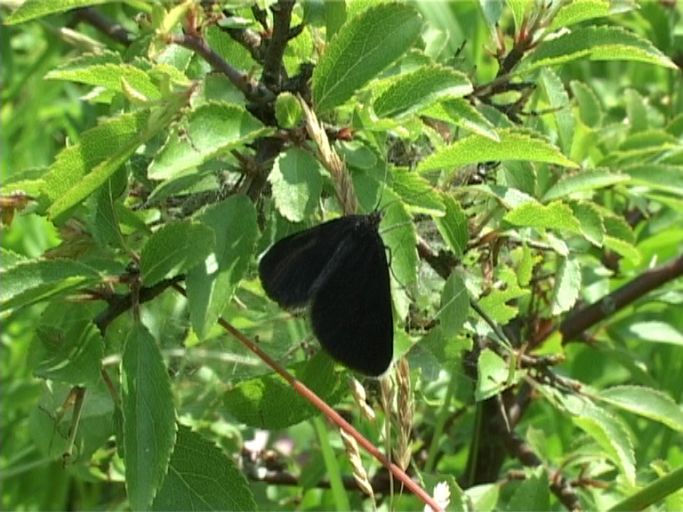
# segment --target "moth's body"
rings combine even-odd
[[[310,303],[313,332],[331,356],[347,366],[362,373],[377,376],[387,370],[393,354],[393,325],[388,267],[384,246],[378,231],[381,213],[374,212],[367,215],[352,215],[338,218],[285,238],[274,244],[261,259],[259,266],[260,277],[267,295],[285,309],[300,308]]]

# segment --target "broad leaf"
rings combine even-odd
[[[58,294],[63,294],[75,289],[96,283],[101,280],[100,274],[94,269],[77,261],[55,259],[53,260],[27,260],[16,264],[0,273],[0,281],[2,285],[0,289],[0,311],[22,307],[47,299]]]
[[[535,69],[562,64],[575,60],[586,58],[593,60],[629,60],[649,63],[675,69],[676,65],[647,40],[633,33],[619,27],[609,26],[581,28],[556,38],[542,42],[529,58],[523,61],[520,68],[520,72],[527,73]]]
[[[470,303],[469,295],[466,288],[463,280],[457,273],[453,272],[449,277],[444,285],[441,295],[441,300],[438,317],[442,333],[446,337],[452,337],[458,334],[467,319],[469,313]]]
[[[435,219],[435,223],[438,230],[444,240],[457,257],[462,257],[465,252],[469,238],[467,217],[458,202],[450,195],[443,194],[442,198],[446,208],[446,213],[443,217]]]
[[[206,258],[214,248],[215,244],[214,231],[210,228],[200,224],[187,221],[168,223],[149,237],[141,252],[140,259],[140,269],[144,286],[151,286],[165,278],[180,274],[190,269]]]
[[[410,210],[431,215],[435,217],[442,217],[445,213],[446,209],[440,195],[432,186],[429,182],[415,172],[404,169],[394,169],[391,174],[391,187],[410,208]]]
[[[555,275],[555,282],[552,294],[552,314],[557,315],[568,310],[573,307],[577,300],[581,289],[581,269],[577,260],[572,258],[562,258],[559,263],[559,267]]]
[[[447,175],[453,174],[457,168],[465,165],[495,161],[516,160],[537,161],[551,163],[568,167],[578,167],[575,163],[567,158],[554,146],[540,137],[532,135],[528,132],[508,129],[498,131],[500,141],[496,142],[487,137],[479,135],[471,135],[435,152],[424,160],[418,166],[418,172],[426,172],[441,169],[447,169]]]
[[[186,278],[187,292],[192,325],[200,340],[204,338],[231,299],[235,289],[247,270],[253,252],[258,230],[257,226],[256,211],[252,202],[245,196],[237,195],[229,198],[206,209],[198,218],[202,225],[211,228],[215,238],[215,246],[205,261],[196,266],[189,271]]]
[[[683,432],[683,411],[680,405],[676,404],[670,396],[658,390],[641,386],[616,386],[599,391],[595,394],[595,398],[630,412],[662,423],[679,432]]]
[[[275,161],[267,180],[271,183],[273,197],[276,207],[282,216],[293,222],[301,222],[311,214],[317,206],[322,189],[321,165],[315,158],[308,153],[298,148],[292,148],[280,154]]]
[[[155,498],[151,508],[158,511],[209,511],[228,510],[235,511],[251,511],[257,508],[253,495],[244,476],[230,457],[226,456],[216,445],[183,425],[179,425],[176,439],[166,476],[160,489]]]
[[[148,171],[149,178],[158,180],[171,178],[193,169],[210,159],[228,154],[231,149],[243,145],[259,136],[263,136],[268,130],[255,118],[244,109],[235,105],[213,102],[202,105],[190,113],[182,128],[172,135],[151,164]]]
[[[382,117],[399,117],[413,113],[443,98],[459,98],[472,92],[472,85],[466,75],[452,69],[440,66],[433,65],[423,67],[400,76],[386,89],[380,94],[374,102],[374,109],[377,116]]]
[[[166,474],[176,436],[176,421],[170,379],[160,351],[154,338],[140,323],[136,323],[126,340],[121,365],[121,384],[126,485],[130,505],[133,510],[144,510],[149,508]]]
[[[113,0],[52,0],[48,1],[42,0],[27,0],[17,8],[4,22],[8,25],[20,23],[48,15],[63,12],[77,8],[103,4],[113,2]]]
[[[610,0],[573,0],[564,4],[559,10],[553,19],[550,25],[550,30],[555,30],[562,27],[573,25],[585,20],[601,17],[607,17],[610,13]]]
[[[543,201],[549,201],[555,199],[564,198],[572,194],[594,190],[610,186],[627,181],[629,181],[629,177],[624,175],[609,171],[596,169],[584,171],[567,177],[560,180],[554,185],[546,191],[543,197]]]
[[[563,202],[555,201],[545,205],[534,202],[527,202],[511,210],[504,216],[504,220],[516,226],[523,226],[544,229],[565,230],[573,232],[579,232],[579,223],[573,215],[571,208]]]
[[[317,65],[313,74],[312,85],[313,98],[317,111],[323,112],[343,103],[381,71],[407,51],[418,36],[423,21],[413,7],[405,4],[388,3],[369,8],[357,16],[346,21],[329,44]]]
[[[274,430],[288,427],[312,417],[319,413],[310,403],[302,398],[289,384],[276,374],[270,374],[265,376],[242,381],[224,394],[223,403],[227,412],[241,422],[249,426]],[[344,389],[338,375],[334,370],[334,361],[325,354],[321,352],[304,363],[299,363],[287,369],[295,376],[329,404],[333,405],[342,396]]]

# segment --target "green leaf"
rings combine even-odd
[[[605,410],[596,406],[586,399],[575,396],[566,396],[562,401],[572,415],[572,421],[594,439],[604,451],[606,455],[619,469],[630,486],[635,486],[635,459],[632,442],[628,431],[620,421]]]
[[[418,165],[418,172],[426,172],[441,169],[447,169],[447,176],[451,175],[460,167],[466,165],[494,161],[520,160],[545,162],[570,167],[577,167],[577,165],[562,154],[559,149],[543,139],[528,132],[510,129],[503,129],[498,132],[500,141],[496,142],[487,137],[479,135],[470,135],[442,149],[436,151]]]
[[[200,214],[197,220],[213,231],[216,243],[213,250],[204,261],[190,270],[186,276],[187,293],[192,326],[200,340],[205,337],[231,299],[238,284],[245,274],[254,249],[258,231],[255,206],[246,196],[236,195],[211,206]]]
[[[605,228],[600,214],[597,208],[593,207],[593,203],[587,202],[569,202],[573,214],[579,223],[581,232],[587,240],[598,247],[602,247],[605,232]]]
[[[151,286],[165,278],[174,276],[183,273],[207,258],[214,248],[215,242],[213,230],[207,226],[187,221],[166,224],[149,238],[141,251],[140,260],[140,269],[144,286]]]
[[[657,421],[679,432],[683,432],[683,409],[668,395],[659,390],[641,386],[629,386],[616,386],[602,390],[593,396],[597,399],[638,415]]]
[[[647,110],[644,98],[634,89],[627,89],[624,93],[626,109],[631,131],[633,133],[642,131],[648,128]]]
[[[51,14],[59,13],[78,8],[95,5],[99,5],[112,2],[114,0],[52,0],[48,1],[42,0],[27,0],[17,8],[4,22],[7,25],[16,24]]]
[[[438,191],[433,188],[429,182],[414,172],[406,169],[397,168],[392,171],[391,176],[391,187],[401,198],[405,204],[409,205],[411,210],[416,212],[423,213],[436,217],[440,217],[445,214],[446,208]]]
[[[404,4],[388,3],[372,7],[346,22],[339,30],[327,47],[314,71],[312,79],[312,93],[317,112],[323,112],[343,103],[391,63],[403,55],[411,46],[419,34],[422,22],[420,17],[413,7]]]
[[[549,30],[553,31],[559,28],[579,23],[579,22],[600,17],[607,17],[610,13],[610,0],[573,0],[563,5],[559,10],[553,19],[550,25]]]
[[[610,186],[627,181],[630,177],[610,171],[597,169],[584,171],[561,179],[557,183],[547,190],[543,197],[543,201],[549,201],[555,199],[565,198],[573,194],[594,190]]]
[[[389,251],[390,255],[392,295],[397,312],[401,316],[407,315],[409,305],[406,299],[406,288],[413,286],[417,281],[418,257],[416,248],[417,242],[417,236],[412,217],[400,202],[393,202],[385,211],[380,227],[380,233],[385,244]],[[389,195],[385,194],[388,201],[392,199]]]
[[[298,423],[319,414],[318,410],[296,393],[294,389],[278,375],[272,374],[242,381],[224,394],[223,401],[226,411],[239,421],[249,426],[273,430],[285,428]],[[344,388],[334,368],[334,361],[322,351],[306,362],[296,364],[288,369],[295,377],[311,389],[331,406],[342,397]]]
[[[176,437],[176,421],[170,379],[160,351],[155,340],[142,324],[136,323],[126,340],[121,363],[121,386],[124,427],[124,446],[126,485],[130,505],[133,510],[147,510],[160,487],[166,473]]]
[[[291,92],[283,92],[277,96],[275,106],[275,116],[279,127],[292,128],[301,122],[303,115],[302,108],[297,98]]]
[[[97,311],[83,305],[60,300],[51,302],[43,312],[40,323],[36,330],[36,343],[32,349],[32,356],[37,362],[33,373],[40,378],[62,381],[72,385],[95,386],[101,381],[101,362],[104,350],[104,340],[92,320]]]
[[[593,60],[623,60],[643,62],[676,69],[676,65],[647,40],[633,33],[619,27],[609,26],[581,28],[556,38],[542,42],[529,58],[522,61],[520,72],[527,73],[535,69],[562,64],[575,60],[586,58]]]
[[[505,266],[499,270],[500,285],[492,290],[485,296],[479,299],[479,304],[493,320],[501,324],[505,324],[518,315],[518,307],[510,305],[510,303],[516,303],[515,299],[523,298],[529,295],[529,290],[520,288],[514,270]]]
[[[443,98],[459,98],[472,92],[472,85],[466,75],[452,69],[436,65],[422,67],[417,70],[398,76],[389,87],[383,91],[375,101],[373,105],[376,115],[380,117],[399,117],[413,113]]]
[[[513,16],[514,21],[517,32],[520,28],[526,15],[531,7],[533,6],[533,0],[506,0],[508,7],[511,11]]]
[[[443,217],[435,219],[436,227],[446,243],[458,258],[462,258],[465,252],[469,238],[467,216],[458,202],[451,196],[451,195],[443,194],[442,199],[446,208],[446,213]]]
[[[119,139],[120,146],[113,150],[105,129],[97,133],[101,136],[95,140],[90,140],[90,145],[95,149],[94,153],[104,152],[104,160],[97,162],[95,166],[87,167],[83,154],[86,149],[83,138],[76,154],[71,153],[72,158],[75,158],[80,169],[79,174],[91,170],[76,182],[62,195],[57,197],[48,210],[51,217],[58,220],[70,209],[78,204],[104,184],[111,175],[118,170],[139,147],[168,126],[171,121],[185,104],[189,97],[186,91],[168,98],[163,106],[149,113],[135,116],[127,125],[133,124],[135,129],[133,133],[127,132],[128,137]],[[62,176],[58,176],[60,183],[64,181]],[[116,119],[120,120],[128,116],[124,115]],[[115,119],[112,123],[119,127]],[[116,134],[120,137],[121,133],[117,130]],[[68,174],[73,178],[73,171]]]
[[[530,471],[532,474],[527,476],[516,488],[508,504],[507,509],[511,511],[533,511],[550,510],[550,487],[547,474],[544,468],[540,467]]]
[[[581,269],[577,260],[568,258],[561,258],[558,269],[555,275],[555,282],[552,297],[552,314],[557,315],[570,309],[575,304],[581,290]]]
[[[505,360],[490,349],[486,348],[481,353],[477,362],[477,383],[475,391],[475,401],[481,401],[491,397],[501,392],[505,389],[515,384],[519,377],[519,372],[516,370],[511,370]]]
[[[683,166],[679,166],[651,163],[628,166],[623,168],[622,172],[626,175],[630,176],[632,184],[644,185],[654,190],[659,190],[683,196]]]
[[[314,211],[318,203],[322,189],[321,165],[315,158],[308,153],[298,148],[291,148],[277,156],[267,180],[271,183],[273,197],[276,207],[283,217],[293,222],[301,222]]]
[[[243,108],[228,103],[211,102],[200,106],[190,113],[186,121],[178,131],[172,134],[148,169],[148,178],[158,180],[173,178],[199,166],[208,160],[228,154],[230,150],[243,145],[264,134],[269,130]]]
[[[21,262],[7,269],[0,272],[0,311],[20,308],[49,298],[56,295],[66,293],[80,287],[84,287],[98,282],[103,278],[96,270],[79,262],[62,259],[52,260],[29,260]]]
[[[499,142],[500,138],[498,134],[495,130],[495,126],[481,113],[465,99],[452,99],[441,102],[441,107],[444,111],[450,120],[462,128],[469,131],[492,140]],[[424,113],[431,115],[429,110]]]
[[[77,187],[90,172],[104,162],[110,161],[114,154],[127,151],[132,141],[137,141],[139,133],[144,130],[149,121],[150,115],[148,110],[133,112],[106,119],[97,126],[82,133],[79,142],[62,150],[57,156],[49,171],[44,176],[45,185],[43,193],[52,207],[71,190]]]
[[[219,510],[246,511],[257,510],[253,495],[244,476],[230,457],[226,456],[216,445],[183,425],[179,425],[175,445],[170,459],[168,472],[159,491],[154,499],[151,510],[164,511],[215,511]]]
[[[499,497],[501,486],[497,484],[482,484],[465,489],[465,494],[471,503],[470,509],[480,512],[491,512],[499,509],[498,504]]]
[[[550,68],[544,68],[540,74],[540,84],[544,92],[553,115],[557,129],[561,148],[565,153],[569,153],[571,149],[575,130],[575,121],[571,111],[569,97],[566,91],[563,83],[559,76]]]
[[[470,305],[468,293],[462,278],[454,272],[448,278],[442,290],[441,297],[441,302],[438,317],[442,332],[445,337],[452,337],[458,334],[463,326],[468,317]]]
[[[45,79],[67,80],[84,84],[101,87],[110,92],[124,93],[124,86],[132,88],[149,100],[157,100],[161,98],[161,93],[158,86],[152,80],[150,71],[146,71],[127,63],[122,63],[118,54],[107,52],[102,54],[89,54],[81,56],[66,63],[58,68],[47,73]]]
[[[571,208],[566,204],[560,201],[555,201],[545,205],[534,202],[526,202],[506,213],[503,219],[513,225],[531,227],[542,229],[565,230],[573,232],[579,232],[579,223],[573,215]]]
[[[592,89],[582,82],[574,80],[570,82],[570,86],[579,108],[579,116],[581,120],[586,126],[596,128],[600,126],[603,115],[603,108],[597,96]]]

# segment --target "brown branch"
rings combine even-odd
[[[262,76],[263,82],[272,90],[279,91],[281,83],[283,79],[283,66],[282,61],[287,43],[290,38],[290,32],[291,14],[295,1],[293,0],[280,0],[274,5],[270,7],[274,18],[272,35],[269,42],[266,52]]]
[[[171,36],[169,41],[194,51],[207,61],[215,70],[226,75],[231,82],[241,91],[249,101],[258,104],[263,104],[271,102],[275,99],[275,96],[268,88],[252,79],[248,74],[240,71],[229,64],[217,53],[208,45],[204,39],[198,36],[189,34]]]
[[[116,295],[108,301],[109,305],[107,309],[95,317],[94,323],[103,335],[109,324],[119,316],[133,306],[133,294],[129,293],[125,295]],[[177,276],[173,278],[164,280],[150,287],[146,287],[140,288],[137,298],[139,304],[152,300],[168,288],[182,280],[184,276]]]
[[[396,479],[401,482],[403,486],[435,511],[442,510],[438,503],[418,484],[414,481],[398,466],[390,461],[379,449],[363,436],[336,411],[302,382],[297,379],[265,352],[259,346],[221,317],[219,317],[218,324],[245,347],[257,356],[289,384],[293,390],[321,412],[340,429],[355,439],[364,450],[371,455],[392,473]],[[185,289],[176,283],[174,289],[186,297]]]
[[[683,255],[662,265],[648,270],[633,280],[594,303],[570,314],[560,325],[559,330],[562,335],[563,343],[567,343],[581,337],[584,332],[651,291],[683,275]],[[542,333],[536,344],[538,344],[547,338],[551,332]]]
[[[122,26],[116,23],[108,17],[94,9],[89,7],[75,10],[75,15],[78,21],[82,21],[92,26],[115,41],[124,45],[129,46],[133,40],[133,35]]]

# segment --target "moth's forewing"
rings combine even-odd
[[[335,219],[279,240],[264,254],[259,263],[259,275],[266,294],[283,308],[298,308],[306,305],[310,301],[312,287],[342,241],[346,239],[355,224],[354,215]]]
[[[314,332],[321,344],[332,357],[349,368],[371,376],[380,376],[389,366],[393,356],[393,324],[389,272],[384,245],[377,231],[377,219],[366,215],[345,238],[319,281],[315,283],[311,305],[311,316]]]

